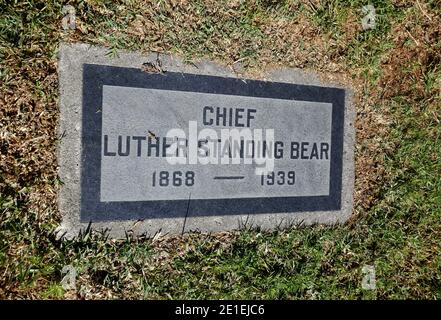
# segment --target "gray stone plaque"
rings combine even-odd
[[[311,74],[287,70],[275,73],[263,80],[241,79],[219,66],[205,62],[190,67],[172,56],[144,56],[133,53],[121,53],[118,58],[107,58],[103,48],[80,45],[62,45],[60,52],[60,78],[61,112],[60,131],[63,137],[59,148],[60,176],[64,184],[60,191],[60,210],[64,218],[58,234],[73,237],[90,223],[97,229],[108,229],[113,237],[123,237],[128,231],[136,234],[177,233],[193,230],[216,231],[237,229],[246,224],[270,229],[298,223],[332,223],[344,221],[351,215],[353,183],[353,115],[348,89],[322,84]],[[143,65],[161,59],[162,72],[145,72]]]

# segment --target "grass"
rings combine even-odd
[[[378,13],[376,28],[367,32],[361,29],[362,7],[366,1],[281,1],[265,0],[243,1],[64,1],[0,1],[0,298],[89,298],[150,298],[343,299],[441,299],[441,257],[439,244],[441,240],[441,132],[440,118],[441,58],[440,27],[441,5],[436,1],[371,1]],[[353,87],[356,94],[357,123],[355,206],[353,219],[341,226],[294,227],[266,233],[252,227],[229,233],[207,234],[191,233],[183,236],[156,239],[130,238],[118,241],[107,239],[105,234],[85,233],[78,240],[62,242],[56,240],[53,233],[60,220],[56,204],[58,186],[56,150],[57,143],[58,99],[56,66],[58,41],[78,41],[107,46],[114,55],[120,49],[171,52],[191,60],[201,57],[208,57],[228,65],[240,60],[247,73],[256,74],[264,67],[288,66],[311,69],[326,74],[336,74]],[[76,7],[77,30],[61,31],[61,10],[64,3]],[[63,290],[61,269],[70,264],[77,270],[76,290]],[[364,265],[375,265],[376,290],[364,290],[361,285]]]

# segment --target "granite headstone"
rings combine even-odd
[[[63,183],[58,198],[63,221],[58,234],[72,238],[91,223],[94,228],[108,230],[113,237],[124,237],[127,232],[152,235],[158,232],[175,234],[195,230],[211,232],[236,229],[246,225],[269,229],[288,226],[294,223],[333,223],[345,221],[352,213],[354,117],[349,90],[338,86],[322,84],[315,75],[293,70],[282,70],[260,79],[245,79],[218,65],[205,61],[189,66],[174,56],[121,52],[117,58],[107,57],[106,49],[82,44],[69,45],[63,44],[60,49],[59,75],[60,83],[60,133],[62,137],[59,150],[60,176]]]

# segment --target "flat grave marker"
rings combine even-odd
[[[64,220],[58,232],[72,238],[91,223],[95,229],[108,229],[112,237],[123,237],[128,231],[136,234],[177,233],[194,230],[209,231],[233,230],[247,224],[270,229],[295,223],[332,223],[345,221],[352,213],[354,118],[348,89],[311,82],[298,72],[285,70],[267,81],[238,78],[221,67],[207,62],[195,67],[186,65],[175,57],[161,56],[163,72],[146,72],[142,67],[146,62],[158,60],[154,55],[144,56],[134,53],[121,53],[118,58],[107,58],[105,49],[78,44],[62,46],[60,50],[60,133],[62,137],[59,150],[60,175],[63,185],[60,191],[59,205]]]

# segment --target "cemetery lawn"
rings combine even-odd
[[[365,14],[360,10],[367,1],[312,0],[294,1],[254,0],[244,1],[184,0],[162,1],[68,1],[76,10],[77,29],[68,31],[61,30],[63,1],[0,1],[0,298],[54,298],[91,299],[134,298],[167,299],[171,298],[276,299],[441,299],[441,4],[439,0],[372,0],[377,15],[375,29],[363,31],[360,22]],[[109,47],[109,55],[117,55],[120,49],[167,52],[183,56],[189,63],[200,57],[207,57],[229,66],[240,67],[246,77],[257,76],[262,70],[281,66],[313,70],[332,77],[354,88],[357,120],[355,204],[353,217],[345,225],[300,227],[264,233],[252,226],[230,233],[207,234],[193,233],[175,237],[110,240],[103,234],[86,233],[80,239],[62,242],[55,239],[54,232],[60,221],[56,203],[58,187],[63,183],[57,177],[58,108],[57,49],[60,41],[71,42],[79,41]],[[76,289],[63,290],[61,269],[70,264],[77,270]],[[362,289],[363,267],[367,265],[375,266],[376,290]]]

